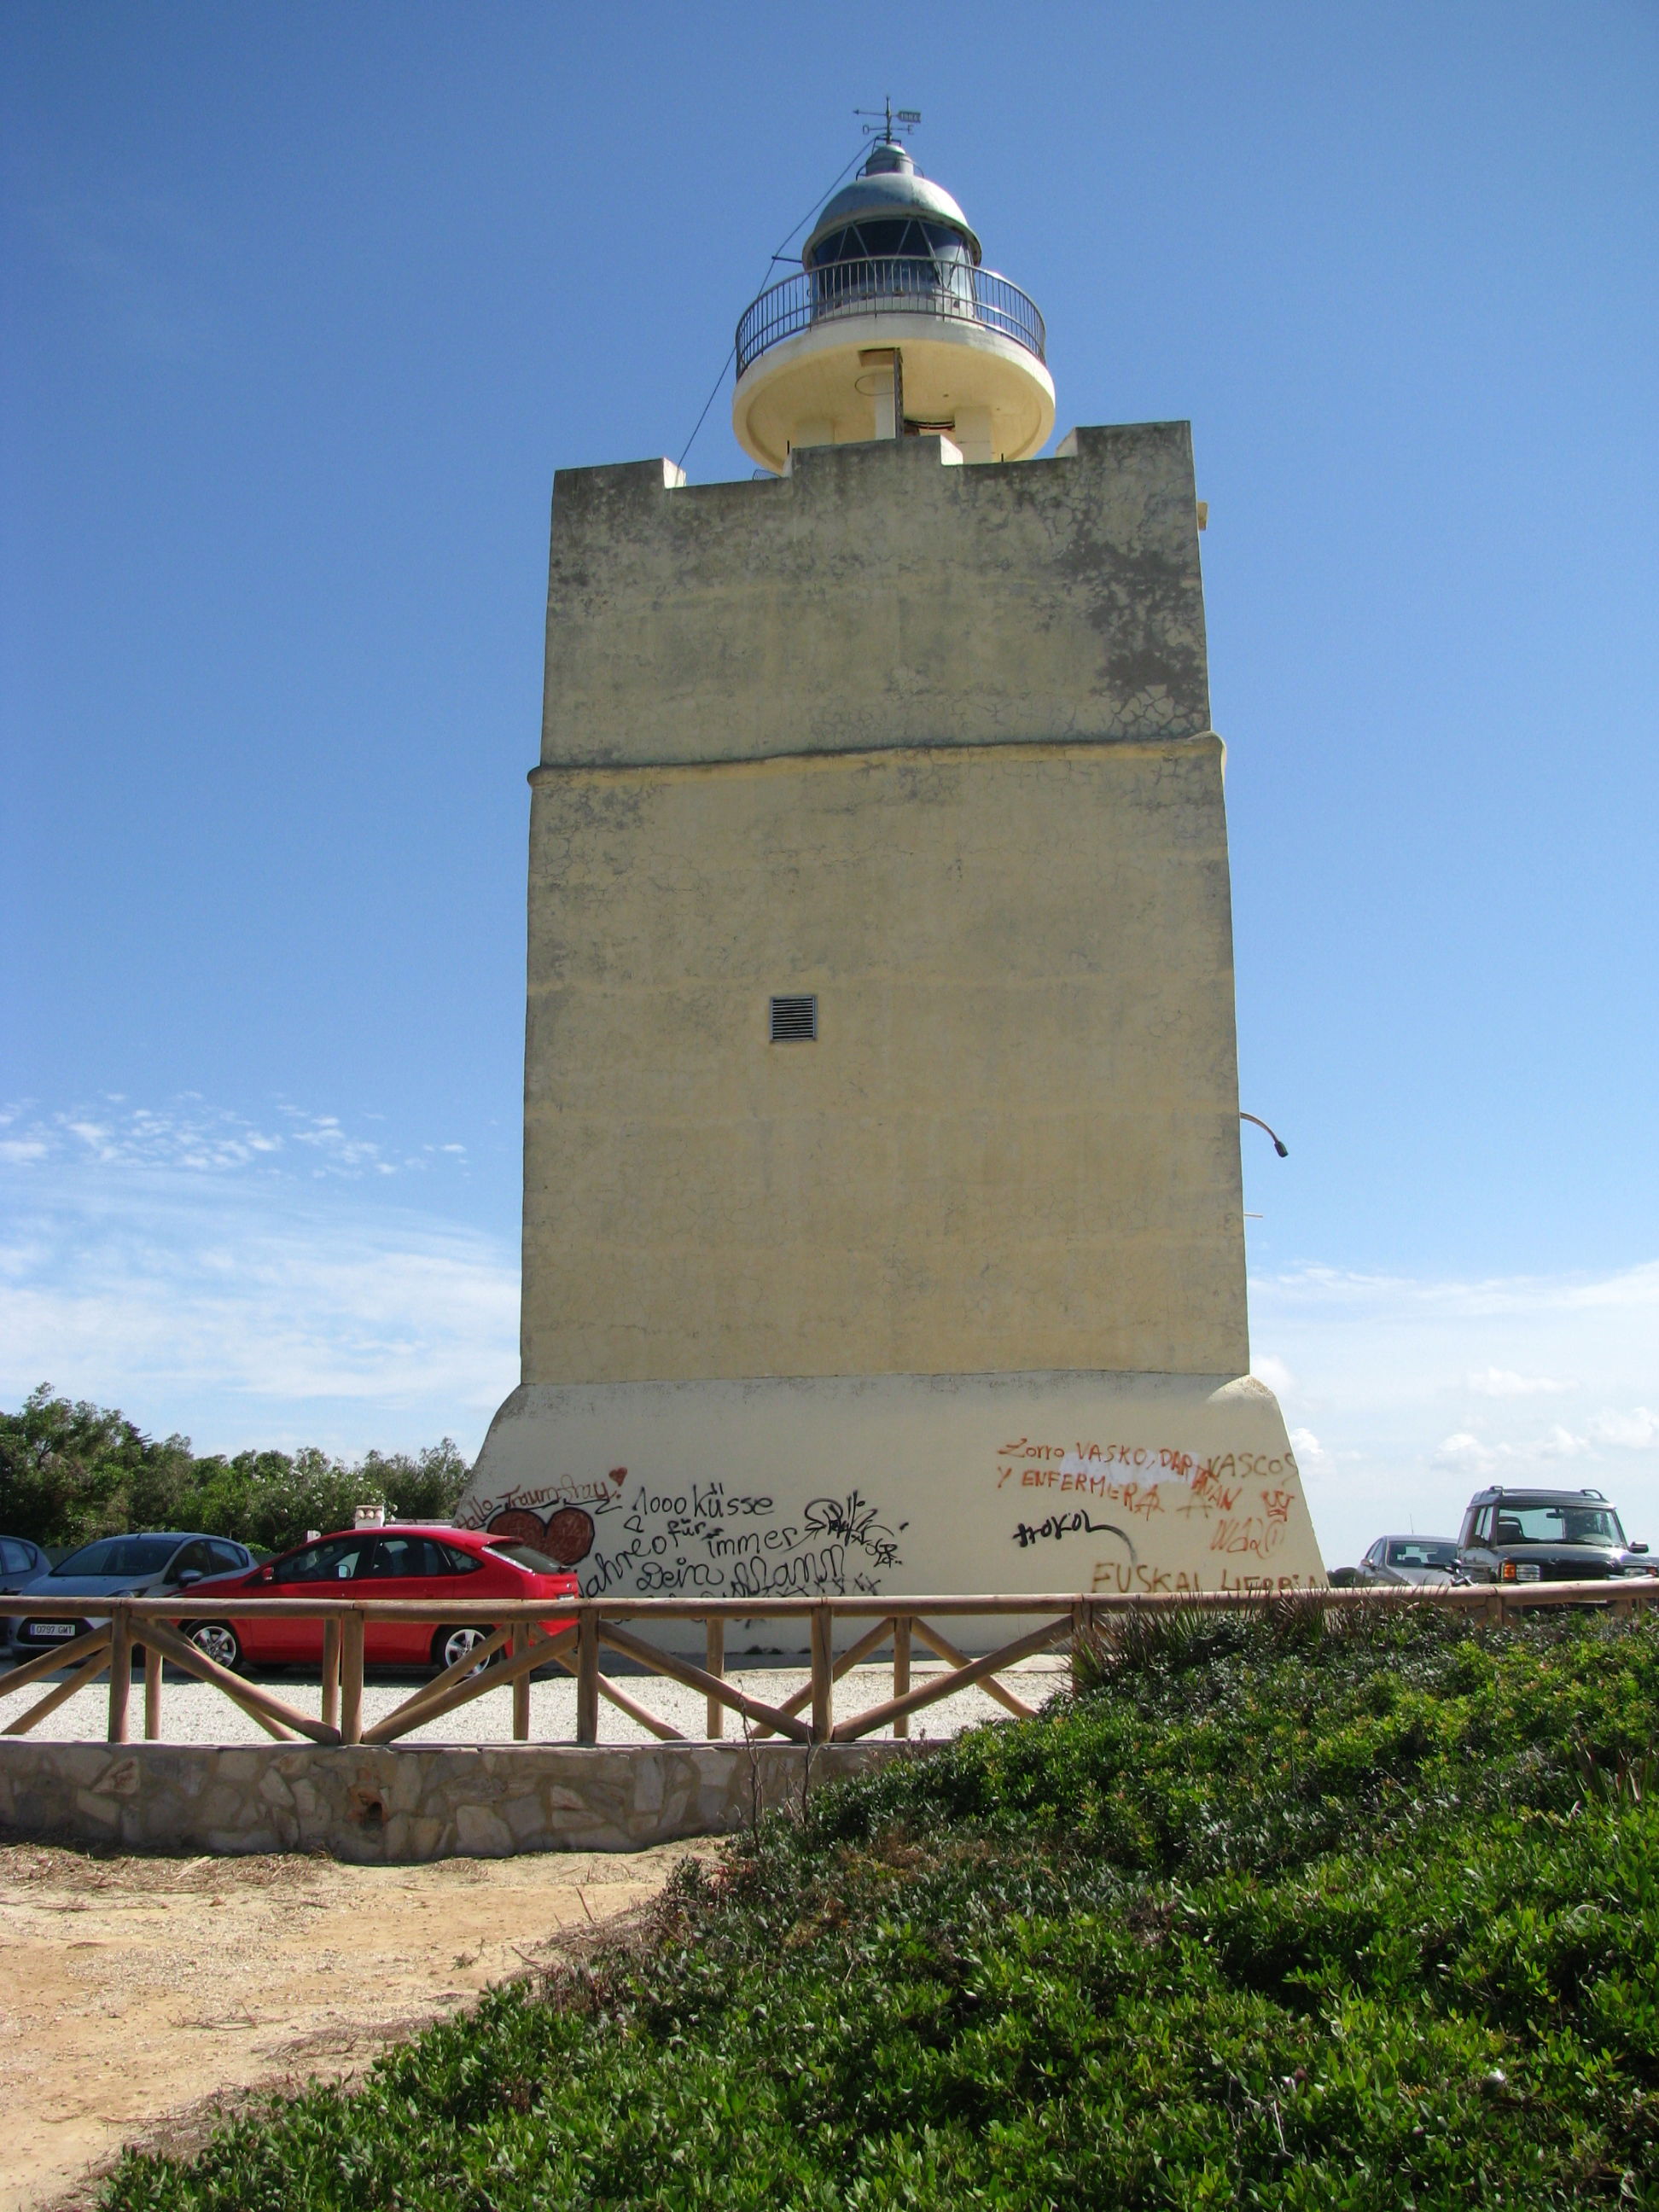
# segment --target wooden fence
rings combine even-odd
[[[757,1601],[592,1600],[504,1605],[453,1600],[441,1606],[367,1599],[116,1600],[87,1632],[0,1675],[0,1699],[64,1675],[0,1732],[15,1737],[33,1731],[84,1686],[108,1675],[107,1741],[127,1742],[135,1659],[142,1680],[143,1739],[159,1740],[165,1664],[214,1686],[273,1737],[330,1745],[387,1744],[501,1687],[512,1689],[514,1740],[529,1741],[531,1675],[554,1666],[576,1677],[575,1742],[597,1744],[602,1698],[663,1741],[688,1740],[602,1671],[603,1650],[704,1694],[708,1739],[720,1738],[727,1712],[738,1716],[750,1741],[775,1735],[805,1744],[847,1742],[887,1729],[903,1738],[915,1712],[976,1684],[1010,1714],[1030,1718],[1035,1710],[999,1676],[1020,1660],[1061,1644],[1073,1654],[1097,1639],[1113,1618],[1137,1612],[1257,1607],[1285,1602],[1284,1594],[1261,1592],[1115,1597],[1078,1594],[801,1598]],[[316,1718],[206,1656],[184,1634],[182,1625],[249,1616],[302,1618],[323,1623],[321,1714]],[[1589,1604],[1628,1615],[1659,1599],[1659,1577],[1635,1580],[1411,1589],[1335,1589],[1293,1595],[1332,1613],[1355,1607],[1431,1605],[1497,1624],[1525,1609]],[[371,1619],[487,1629],[485,1642],[414,1691],[389,1716],[363,1727],[365,1626]],[[805,1621],[811,1653],[808,1683],[775,1705],[744,1692],[726,1677],[724,1642],[728,1622]],[[836,1683],[885,1649],[891,1652],[892,1695],[856,1714],[836,1720]],[[989,1653],[969,1658],[938,1624],[1036,1620]],[[701,1667],[635,1632],[653,1622],[702,1623],[705,1661]],[[85,1620],[86,1600],[35,1598],[0,1596],[0,1617]],[[945,1663],[945,1671],[912,1683],[912,1654],[918,1644]],[[541,1625],[550,1610],[571,1624],[550,1636]],[[860,1632],[836,1655],[836,1624]]]

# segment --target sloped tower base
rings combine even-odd
[[[1282,1416],[1272,1392],[1251,1377],[1069,1372],[644,1382],[520,1387],[496,1414],[458,1516],[465,1526],[506,1528],[576,1568],[585,1595],[700,1598],[1079,1591],[1114,1594],[1321,1587],[1325,1575]],[[793,1649],[800,1638],[780,1622],[757,1638],[763,1648]]]

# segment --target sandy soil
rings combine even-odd
[[[681,1856],[714,1846],[677,1844],[629,1856],[574,1854],[365,1869],[307,1856],[173,1859],[114,1857],[22,1844],[0,1850],[0,2212],[93,2204],[97,2175],[127,2142],[187,2145],[240,2093],[361,2072],[382,2045],[554,1955],[567,1942],[647,1903]]]

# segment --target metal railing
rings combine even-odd
[[[313,1717],[213,1660],[188,1639],[185,1626],[248,1616],[248,1599],[182,1602],[177,1598],[119,1600],[75,1638],[0,1675],[0,1698],[69,1672],[0,1732],[9,1738],[30,1733],[84,1686],[108,1675],[107,1741],[127,1742],[134,1657],[141,1652],[144,1740],[160,1740],[163,1670],[167,1663],[222,1692],[273,1737],[330,1745],[387,1744],[496,1688],[512,1688],[514,1741],[529,1741],[531,1675],[552,1665],[576,1677],[575,1742],[597,1744],[601,1698],[663,1741],[688,1739],[620,1688],[600,1668],[602,1649],[704,1695],[708,1740],[720,1738],[726,1712],[737,1713],[750,1740],[776,1735],[807,1745],[854,1741],[888,1728],[902,1739],[915,1711],[976,1685],[1015,1717],[1032,1717],[1034,1709],[998,1678],[1000,1671],[1062,1643],[1076,1662],[1112,1618],[1144,1611],[1248,1608],[1282,1602],[1286,1593],[1264,1591],[1111,1597],[1077,1593],[756,1600],[582,1600],[555,1608],[569,1625],[548,1633],[548,1600],[502,1604],[306,1598],[258,1601],[261,1616],[318,1620],[323,1625],[321,1715]],[[1634,1580],[1390,1590],[1332,1589],[1289,1594],[1331,1612],[1405,1604],[1451,1607],[1498,1626],[1523,1610],[1591,1604],[1628,1616],[1659,1600],[1659,1577]],[[486,1639],[370,1726],[362,1721],[366,1626],[374,1620],[486,1628]],[[805,1622],[811,1665],[807,1684],[775,1705],[747,1693],[726,1677],[725,1625],[732,1620]],[[837,1721],[835,1684],[884,1649],[891,1649],[892,1696]],[[988,1654],[970,1659],[936,1624],[939,1619],[1037,1621]],[[634,1632],[653,1621],[703,1624],[702,1667]],[[85,1621],[86,1601],[0,1598],[0,1615]],[[913,1683],[910,1663],[916,1643],[945,1662],[945,1672]],[[836,1622],[869,1624],[838,1656],[834,1650]]]
[[[927,256],[840,261],[793,275],[763,292],[747,309],[738,325],[736,350],[738,377],[769,349],[827,320],[848,315],[890,313],[931,315],[981,325],[1018,343],[1041,362],[1045,361],[1046,330],[1037,307],[1017,285],[994,271]]]

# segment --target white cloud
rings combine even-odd
[[[1471,1432],[1461,1431],[1444,1438],[1435,1450],[1434,1465],[1490,1475],[1504,1467],[1522,1468],[1530,1463],[1575,1459],[1593,1452],[1594,1447],[1589,1439],[1557,1425],[1520,1444],[1508,1441],[1488,1443]]]
[[[1659,1414],[1645,1407],[1637,1407],[1624,1413],[1604,1412],[1595,1416],[1589,1423],[1589,1435],[1595,1442],[1637,1450],[1659,1444]]]
[[[1253,1366],[1265,1379],[1270,1359],[1291,1431],[1304,1427],[1320,1439],[1323,1457],[1301,1454],[1315,1522],[1329,1564],[1352,1561],[1380,1531],[1401,1526],[1452,1535],[1472,1491],[1489,1480],[1603,1487],[1616,1501],[1632,1534],[1659,1539],[1659,1420],[1650,1395],[1659,1345],[1659,1262],[1602,1273],[1442,1280],[1313,1266],[1251,1282],[1252,1334],[1262,1348]]]
[[[1540,1376],[1524,1376],[1509,1370],[1489,1367],[1469,1374],[1467,1379],[1469,1389],[1479,1395],[1498,1399],[1563,1393],[1571,1388],[1570,1384]]]
[[[1502,1455],[1501,1451],[1495,1451],[1471,1432],[1459,1431],[1442,1440],[1434,1455],[1434,1465],[1478,1475],[1487,1474],[1495,1468]]]
[[[274,1126],[264,1126],[185,1092],[163,1108],[133,1108],[112,1093],[92,1108],[31,1116],[18,1106],[0,1112],[0,1164],[114,1169],[148,1167],[216,1176],[263,1167],[276,1176],[355,1178],[429,1170],[437,1164],[465,1166],[466,1148],[455,1143],[429,1144],[403,1152],[347,1128],[337,1115],[314,1114],[285,1103],[276,1107]]]
[[[1290,1441],[1299,1465],[1304,1472],[1326,1467],[1329,1464],[1330,1455],[1313,1431],[1304,1427],[1291,1428],[1289,1432]]]
[[[408,1163],[344,1129],[337,1118],[287,1110],[270,1128],[185,1099],[162,1111],[103,1109],[39,1121],[40,1151],[6,1167],[7,1228],[0,1249],[0,1402],[14,1404],[36,1382],[122,1407],[146,1428],[190,1432],[203,1448],[314,1441],[342,1452],[421,1443],[449,1432],[474,1451],[491,1412],[517,1380],[517,1255],[502,1239],[370,1196]]]
[[[1252,1373],[1278,1395],[1283,1395],[1295,1388],[1295,1378],[1284,1361],[1271,1355],[1257,1356],[1252,1362]]]
[[[1577,1459],[1592,1452],[1594,1447],[1587,1437],[1570,1431],[1559,1424],[1555,1424],[1537,1442],[1535,1450],[1540,1459]]]
[[[1465,1281],[1394,1277],[1316,1264],[1254,1281],[1252,1288],[1271,1296],[1277,1306],[1312,1310],[1401,1310],[1462,1317],[1593,1309],[1659,1306],[1659,1260],[1603,1275],[1521,1276]]]

